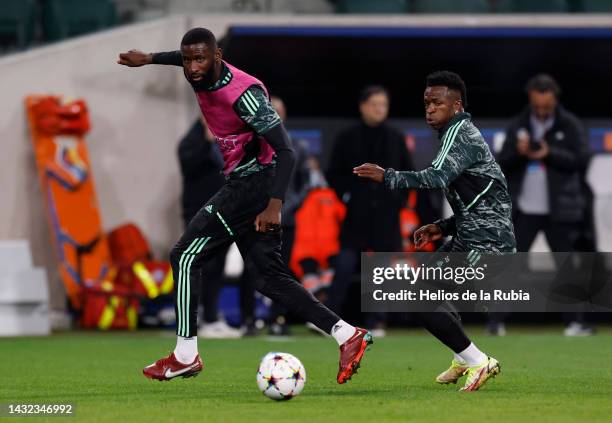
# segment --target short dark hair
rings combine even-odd
[[[188,45],[204,43],[209,47],[216,47],[217,43],[216,39],[213,33],[209,30],[205,28],[198,28],[200,27],[191,29],[185,33],[181,41],[181,45]]]
[[[359,105],[365,102],[372,96],[378,94],[384,94],[389,100],[389,93],[387,89],[383,86],[379,85],[370,85],[362,89],[359,95]]]
[[[552,92],[558,99],[561,93],[561,88],[553,77],[548,74],[542,73],[536,75],[529,79],[525,87],[527,93],[534,91],[541,93]]]
[[[437,86],[445,86],[449,89],[452,89],[460,92],[463,107],[467,107],[467,98],[466,87],[464,82],[460,76],[456,73],[449,71],[436,71],[428,75],[426,79],[426,87]]]

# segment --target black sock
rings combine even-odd
[[[420,319],[424,327],[433,335],[444,344],[456,353],[462,352],[469,346],[471,342],[465,333],[459,320],[449,311],[441,312],[428,312],[418,313]]]

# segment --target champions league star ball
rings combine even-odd
[[[260,363],[257,375],[257,383],[259,388],[265,396],[271,399],[278,400],[288,400],[298,395],[302,390],[306,381],[306,374],[305,369],[300,360],[291,354],[279,352],[270,352],[264,356]]]

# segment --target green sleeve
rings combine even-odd
[[[385,170],[384,180],[386,185],[391,189],[413,188],[422,189],[440,189],[447,188],[459,175],[473,164],[477,159],[478,153],[473,149],[475,148],[464,135],[457,134],[453,139],[443,142],[440,151],[430,167],[420,171],[397,171],[390,168]]]
[[[254,84],[246,90],[238,99],[234,105],[234,109],[240,118],[259,135],[263,135],[271,129],[277,126],[281,123],[281,119],[271,104],[266,94],[262,88]]]

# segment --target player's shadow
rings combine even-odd
[[[319,389],[315,391],[308,390],[308,397],[320,397],[339,396],[337,397],[346,396],[358,396],[372,394],[381,394],[393,392],[393,390],[389,389],[351,389],[334,388],[330,389]]]
[[[44,403],[50,403],[54,401],[61,402],[69,399],[72,403],[74,399],[86,399],[90,398],[95,399],[106,398],[104,399],[117,398],[126,398],[126,396],[135,395],[142,395],[142,390],[138,389],[136,390],[121,390],[120,392],[114,393],[87,392],[75,391],[53,391],[53,395],[46,394],[40,395],[28,395],[28,401],[44,400]],[[184,397],[184,392],[182,396],[177,395],[177,398]]]

